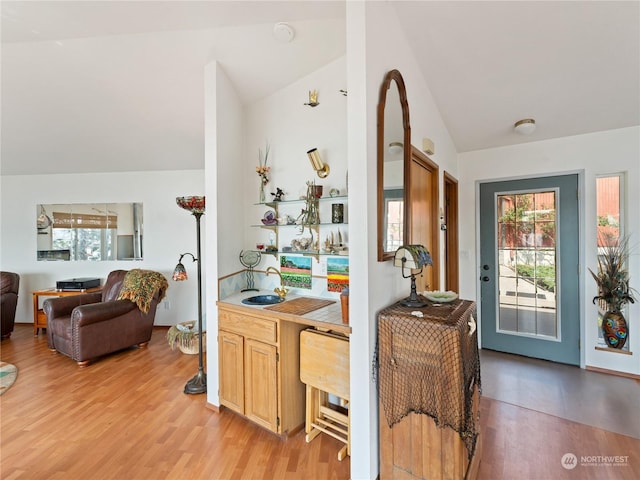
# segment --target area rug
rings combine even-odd
[[[5,362],[0,361],[0,395],[4,394],[13,384],[17,377],[18,370],[16,366]]]

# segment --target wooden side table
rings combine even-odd
[[[482,448],[479,420],[480,372],[477,333],[475,327],[476,303],[468,300],[457,300],[448,304],[418,308],[403,307],[399,302],[378,312],[378,376],[380,407],[380,479],[428,480],[472,480],[477,478]]]
[[[47,317],[39,304],[39,297],[59,297],[72,296],[87,293],[91,293],[101,291],[102,286],[92,288],[79,290],[59,290],[52,288],[34,291],[32,292],[33,300],[34,332],[34,336],[38,336],[39,330],[47,328]]]

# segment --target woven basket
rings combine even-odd
[[[199,338],[198,339],[199,334],[195,333],[191,338],[185,339],[176,339],[175,344],[183,354],[198,354]],[[178,324],[189,328],[193,328],[195,321],[187,321],[185,322],[181,322]],[[206,352],[206,330],[203,334],[203,353]]]
[[[195,335],[192,342],[188,345],[183,345],[180,343],[178,343],[178,347],[181,352],[185,354],[198,354],[198,335]],[[206,331],[203,334],[203,353],[206,352]]]

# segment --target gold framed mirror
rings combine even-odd
[[[396,250],[408,240],[408,212],[407,191],[411,150],[410,146],[411,138],[408,103],[404,81],[399,71],[394,69],[386,74],[380,89],[377,116],[377,185],[378,207],[378,261],[386,261],[392,259]]]

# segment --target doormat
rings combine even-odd
[[[4,394],[13,384],[17,377],[18,370],[16,366],[5,362],[0,362],[0,395]]]

